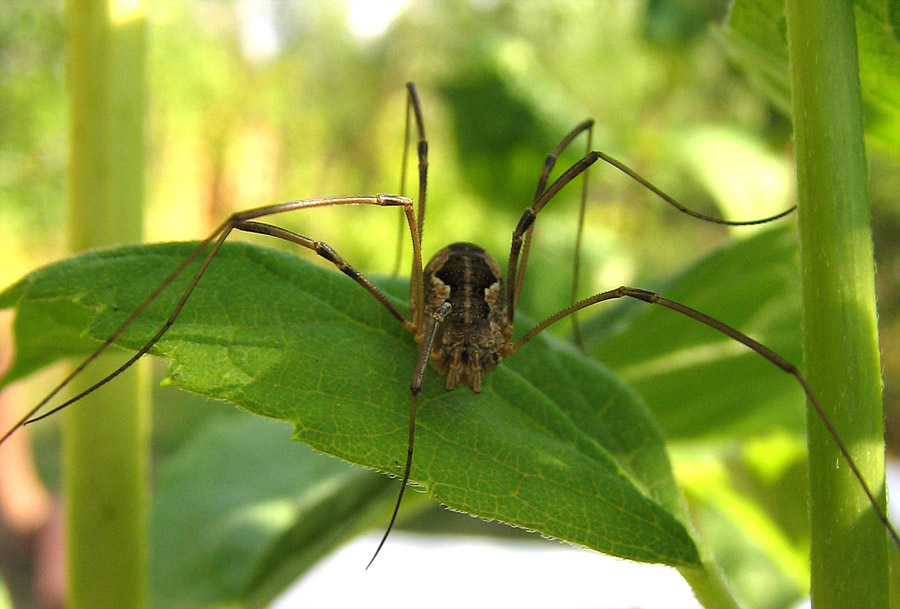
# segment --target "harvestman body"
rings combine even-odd
[[[793,212],[793,208],[769,218],[742,222],[724,221],[689,210],[617,160],[604,153],[590,150],[593,121],[587,120],[575,127],[546,158],[531,206],[525,210],[513,232],[505,284],[500,266],[480,246],[457,242],[437,252],[423,269],[421,250],[427,176],[427,143],[420,105],[414,84],[407,84],[406,141],[403,160],[404,178],[412,114],[418,134],[418,209],[408,197],[387,195],[327,198],[293,201],[235,213],[210,235],[157,287],[109,338],[0,439],[0,444],[21,426],[39,420],[75,402],[116,377],[146,353],[168,331],[219,249],[233,230],[270,235],[313,250],[363,287],[412,333],[419,350],[412,379],[407,454],[400,490],[387,528],[369,564],[374,561],[393,527],[409,479],[413,454],[417,398],[423,384],[428,362],[445,378],[448,392],[461,383],[480,393],[484,375],[550,325],[596,303],[626,297],[665,307],[702,323],[745,345],[796,378],[865,492],[872,507],[899,549],[900,540],[806,381],[795,366],[770,349],[738,331],[702,313],[650,291],[623,286],[580,300],[542,321],[512,344],[516,306],[521,288],[534,222],[541,209],[566,185],[581,174],[585,178],[576,250],[577,263],[586,194],[586,173],[598,159],[618,169],[684,213],[706,221],[732,225],[748,225],[769,222]],[[340,205],[370,205],[401,208],[410,232],[413,248],[413,266],[410,284],[410,320],[398,310],[378,288],[325,243],[255,219],[295,210]],[[163,326],[134,356],[99,382],[44,414],[36,413],[102,352],[193,262],[207,251],[199,268]],[[581,132],[588,135],[587,153],[547,187],[548,177],[561,153]]]
[[[513,328],[508,316],[501,272],[496,262],[481,248],[471,243],[454,243],[435,254],[424,270],[425,294],[424,311],[427,316],[439,315],[445,319],[436,332],[430,360],[435,369],[446,378],[445,389],[449,391],[462,382],[478,394],[481,390],[483,374],[495,368],[509,350],[509,342]],[[450,305],[449,312],[440,312],[445,303]]]

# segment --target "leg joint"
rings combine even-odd
[[[622,295],[632,297],[646,302],[654,305],[659,299],[659,295],[655,292],[648,290],[638,288],[634,288],[625,286],[621,286],[615,291]]]

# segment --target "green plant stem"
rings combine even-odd
[[[851,0],[787,0],[787,33],[792,72],[793,110],[798,177],[805,362],[807,378],[871,488],[884,501],[884,437],[874,288],[873,261],[854,12]],[[886,533],[827,431],[815,414],[809,414],[811,557],[811,598],[815,608],[881,608],[888,607]]]
[[[145,26],[143,16],[132,1],[127,8],[114,0],[70,0],[67,6],[69,43],[68,88],[70,97],[69,240],[73,252],[126,241],[141,241],[144,185]],[[139,370],[118,378],[114,387],[99,391],[67,411],[64,445],[65,489],[67,504],[69,605],[70,609],[139,608],[148,606],[146,531],[147,415]],[[97,362],[97,368],[112,367],[110,356]]]
[[[743,609],[741,604],[734,595],[721,569],[709,558],[703,560],[703,568],[678,568],[679,572],[691,588],[699,603],[707,609]]]

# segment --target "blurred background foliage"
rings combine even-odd
[[[698,210],[715,213],[718,193],[705,182],[716,180],[723,149],[733,148],[748,172],[768,173],[765,186],[745,177],[745,189],[775,188],[756,197],[753,206],[719,212],[751,218],[790,203],[789,123],[744,83],[706,26],[724,17],[724,2],[696,2],[675,11],[664,3],[608,3],[601,12],[584,3],[456,2],[407,5],[380,35],[350,23],[344,3],[164,2],[151,9],[150,208],[146,240],[196,239],[233,210],[294,198],[353,193],[395,192],[399,183],[405,81],[416,81],[422,96],[431,155],[426,254],[455,239],[476,240],[502,260],[516,219],[530,200],[544,156],[573,125],[589,115],[597,119],[593,146],[617,156]],[[35,261],[59,256],[58,226],[63,218],[66,122],[62,9],[58,3],[13,3],[3,6],[2,138],[4,257],[3,284],[13,281]],[[591,181],[589,258],[605,268],[585,273],[595,286],[659,275],[723,241],[725,230],[680,217],[633,183],[598,166]],[[385,272],[392,268],[396,218],[377,209],[363,209],[285,219],[331,244],[368,271]],[[572,187],[543,217],[542,243],[553,262],[572,241],[577,189]],[[541,313],[551,310],[561,289],[540,285]],[[585,145],[581,142],[560,164],[574,161]],[[670,224],[684,225],[685,236],[671,234]]]
[[[613,154],[694,210],[731,219],[759,218],[790,206],[794,198],[790,122],[776,96],[749,80],[730,58],[719,29],[728,9],[726,0],[620,2],[461,0],[442,2],[288,2],[253,0],[178,2],[150,2],[147,242],[202,238],[231,211],[292,199],[398,191],[400,176],[406,81],[416,82],[422,100],[430,157],[425,256],[456,240],[477,241],[505,265],[511,231],[532,196],[544,157],[580,119],[595,117],[593,148]],[[67,117],[64,8],[60,1],[0,3],[0,284],[7,286],[32,268],[64,256]],[[614,170],[597,165],[591,172],[581,283],[582,294],[623,284],[657,288],[709,251],[755,232],[703,223],[678,213]],[[900,436],[900,152],[880,137],[869,153],[889,449],[896,454]],[[533,318],[551,314],[568,302],[579,186],[572,185],[541,214],[521,304]],[[285,226],[325,241],[366,273],[388,273],[393,269],[398,217],[378,208],[320,210],[283,218]],[[795,442],[775,432],[762,452],[784,456],[785,471],[767,482],[749,447],[723,449],[734,471],[753,470],[738,485],[765,487],[761,495],[777,503],[793,493],[794,508],[778,512],[788,539],[802,547],[804,522],[785,522],[806,508]],[[188,399],[165,392],[156,420],[157,451],[174,450],[189,434],[186,410]],[[715,488],[722,472],[704,459],[708,446],[675,468],[690,489]],[[731,486],[697,509],[712,529],[721,528]],[[775,606],[796,592],[775,592],[753,606]],[[795,547],[776,554],[787,573],[797,560]],[[586,145],[579,138],[558,165],[575,162]],[[685,440],[690,434],[662,419],[667,434]],[[745,571],[748,591],[767,567]],[[40,385],[21,399],[29,403],[46,385]],[[287,248],[283,243],[261,240],[270,247]],[[408,243],[402,269],[410,265]],[[791,420],[803,422],[798,409]]]

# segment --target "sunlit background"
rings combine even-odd
[[[145,241],[188,240],[204,236],[232,211],[297,198],[397,192],[400,184],[406,81],[415,81],[421,97],[430,152],[428,204],[424,243],[426,257],[453,240],[475,241],[504,262],[517,218],[531,200],[544,157],[573,126],[586,117],[596,118],[593,146],[619,158],[695,210],[732,219],[758,218],[790,206],[794,198],[790,122],[732,63],[715,28],[726,17],[726,1],[518,2],[497,0],[293,2],[254,0],[181,2],[172,0],[149,6],[148,202]],[[59,2],[2,3],[0,16],[0,286],[10,285],[31,269],[65,256],[65,190],[68,137],[63,9]],[[610,168],[598,166],[591,173],[581,284],[582,294],[623,284],[651,287],[728,240],[751,235],[686,218]],[[444,606],[442,588],[466,591],[465,569],[486,549],[476,545],[447,556],[436,542],[425,550],[405,549],[401,531],[369,573],[361,572],[375,541],[366,537],[336,570],[343,578],[304,581],[305,590],[323,590],[327,600],[315,601],[306,591],[296,606],[336,606],[370,602],[341,596],[354,586],[366,590],[377,606]],[[900,409],[900,202],[900,167],[896,153],[875,148],[870,159],[887,410],[891,448],[896,454]],[[564,191],[542,214],[522,298],[522,308],[535,317],[549,315],[568,303],[579,184]],[[283,218],[286,226],[327,242],[361,270],[389,274],[395,266],[397,215],[382,209],[354,208],[316,211]],[[527,566],[520,559],[495,557],[483,569],[497,575],[478,583],[509,599],[525,578],[544,577],[547,588],[555,585],[554,567],[582,573],[557,554],[558,544],[531,539],[538,552]],[[209,404],[164,391],[156,421],[157,453],[163,458],[208,417]],[[574,595],[568,605],[561,589],[543,605],[681,607],[691,596],[682,586],[658,601],[639,595],[602,597],[594,581],[566,580]],[[506,529],[434,509],[406,529],[504,536]],[[34,563],[1,551],[5,580],[20,607],[38,607],[32,586]],[[38,434],[38,460],[52,488],[57,476],[52,461],[55,434],[50,426]],[[622,563],[576,551],[590,561],[582,579],[599,578],[601,568],[616,568],[603,586],[629,580],[617,570]],[[18,389],[17,399],[29,404],[47,385],[46,380]],[[469,605],[504,606],[486,598],[473,581]],[[579,138],[560,165],[576,161],[586,145]],[[635,577],[645,594],[656,567]],[[407,243],[401,268],[407,274],[411,257]],[[405,597],[409,579],[416,582],[414,598]],[[586,583],[593,596],[584,596],[577,585]],[[777,607],[789,593],[763,606]]]

